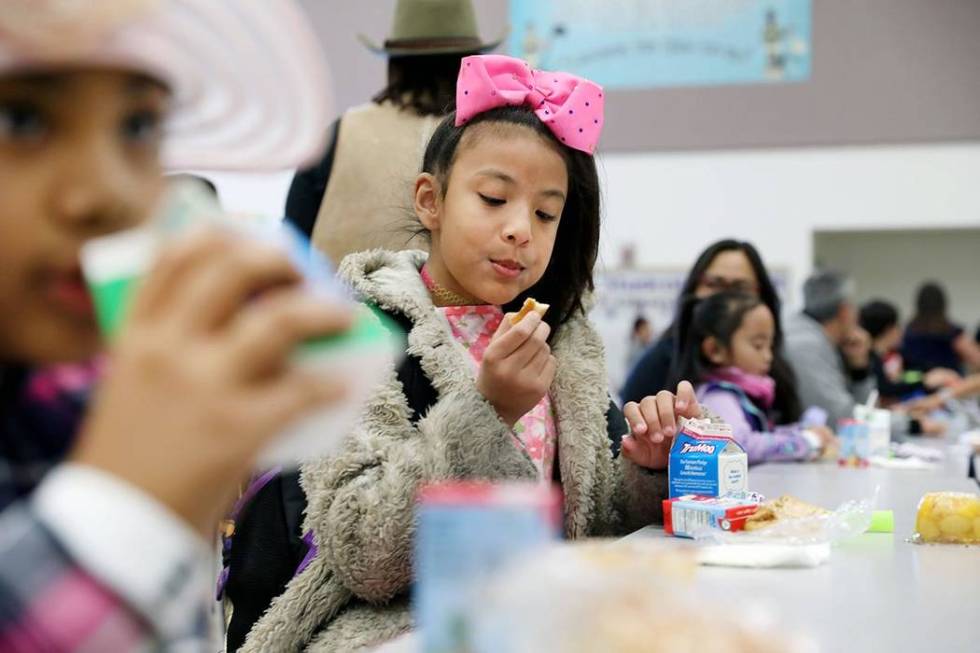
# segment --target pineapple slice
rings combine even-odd
[[[980,544],[980,496],[966,493],[946,492],[927,493],[920,502],[916,522],[916,531],[919,541],[930,542]]]

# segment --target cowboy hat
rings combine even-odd
[[[358,35],[359,40],[373,52],[390,56],[409,56],[484,52],[495,49],[503,42],[506,32],[494,41],[484,42],[479,36],[473,3],[469,0],[399,0],[396,6],[391,33],[381,46],[362,34]]]
[[[325,58],[303,12],[293,0],[105,0],[78,2],[59,0],[0,0],[0,75],[87,66],[112,67],[146,74],[162,82],[172,92],[172,108],[166,127],[163,162],[169,168],[273,170],[300,166],[321,153],[325,137],[323,125],[330,123],[330,93]]]

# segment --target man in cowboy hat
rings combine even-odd
[[[310,237],[316,247],[337,263],[349,253],[380,247],[395,250],[405,249],[414,236],[412,216],[412,182],[419,169],[426,144],[440,117],[452,110],[460,59],[464,56],[494,49],[504,38],[487,43],[479,38],[473,3],[469,0],[398,0],[390,36],[379,46],[362,34],[358,37],[371,51],[388,56],[387,86],[368,103],[349,110],[331,126],[330,144],[320,163],[297,172],[289,191],[285,218]],[[424,247],[425,243],[412,243],[412,247]]]

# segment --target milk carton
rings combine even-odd
[[[369,306],[353,304],[348,289],[335,279],[329,262],[313,248],[305,237],[287,223],[276,218],[257,216],[243,217],[222,213],[209,195],[192,182],[174,185],[157,216],[145,226],[89,240],[81,249],[81,263],[94,303],[97,322],[105,337],[111,342],[123,326],[134,292],[157,259],[160,249],[172,239],[197,225],[207,225],[227,231],[229,237],[246,237],[278,247],[302,275],[311,295],[336,304],[351,306],[354,324],[346,332],[308,340],[296,348],[291,363],[298,368],[329,378],[343,378],[347,383],[345,400],[312,410],[292,422],[260,454],[257,467],[264,469],[279,466],[294,468],[304,461],[336,453],[360,414],[364,403],[399,360],[404,350],[404,335],[396,324]]]
[[[704,420],[687,420],[674,440],[669,457],[668,475],[669,479],[669,494],[671,498],[686,495],[695,495],[713,497],[748,491],[748,464],[746,452],[732,437],[730,427],[724,424],[714,424]]]
[[[891,438],[891,411],[884,409],[878,409],[859,404],[854,407],[854,419],[866,424],[868,428],[868,453],[870,457],[888,457]]]

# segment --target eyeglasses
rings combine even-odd
[[[729,279],[719,276],[703,275],[699,284],[714,292],[718,292],[731,291],[752,294],[758,294],[758,283],[743,279]]]

